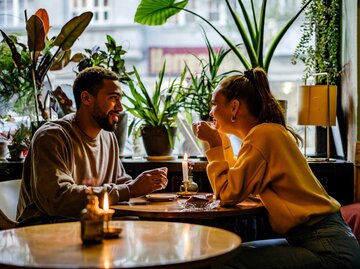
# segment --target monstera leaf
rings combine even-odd
[[[138,7],[135,16],[135,21],[143,24],[154,25],[160,25],[166,23],[167,19],[174,15],[178,13],[188,4],[188,0],[181,1],[176,3],[176,0],[161,0],[153,1],[142,1]]]

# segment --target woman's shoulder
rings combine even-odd
[[[273,135],[277,136],[282,133],[286,134],[287,132],[286,128],[283,125],[275,123],[263,123],[258,125],[253,128],[253,133],[256,135]]]

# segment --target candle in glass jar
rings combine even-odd
[[[182,162],[182,169],[183,177],[183,181],[188,181],[188,157],[186,153],[184,155],[184,160]]]
[[[104,231],[105,233],[109,233],[110,231],[109,224],[111,220],[112,216],[113,215],[115,211],[113,209],[109,209],[109,204],[108,193],[106,192],[104,193],[103,206],[104,224]]]

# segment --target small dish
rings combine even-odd
[[[175,199],[179,196],[177,194],[159,193],[155,193],[153,194],[149,194],[145,196],[147,200],[152,201],[160,202],[161,201],[170,201]]]
[[[197,192],[179,192],[175,193],[180,197],[183,198],[187,198],[192,197],[192,196],[197,194]]]
[[[170,155],[168,156],[146,156],[145,158],[149,161],[163,161],[176,160],[177,158],[177,156],[174,156]]]

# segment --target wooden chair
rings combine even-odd
[[[19,194],[21,182],[21,178],[16,180],[12,180],[0,182],[0,230],[8,229],[16,227],[19,224],[16,220],[16,212]]]

